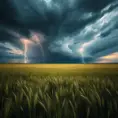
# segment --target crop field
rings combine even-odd
[[[116,64],[62,64],[6,64],[0,64],[0,118],[118,118],[118,65]]]

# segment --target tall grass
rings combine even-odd
[[[47,76],[49,75],[43,75],[35,76],[31,73],[27,74],[22,74],[18,75],[13,73],[8,73],[7,71],[7,74],[5,74],[1,73],[0,78],[0,118],[118,118],[118,91],[117,76],[114,76],[116,77],[111,79],[111,78],[104,76],[102,78],[98,77],[86,76],[67,76],[53,75]]]

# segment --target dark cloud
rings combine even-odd
[[[79,5],[80,8],[82,8],[87,11],[94,12],[98,12],[102,10],[102,9],[106,7],[106,6],[116,0],[81,0],[80,4]]]
[[[105,55],[105,51],[109,50],[109,48],[113,48],[117,46],[118,23],[117,16],[118,6],[117,8],[118,2],[115,0],[60,0],[26,0],[1,0],[0,3],[0,43],[4,44],[6,42],[15,47],[19,49],[23,50],[23,46],[19,39],[7,31],[5,29],[14,31],[25,37],[31,37],[31,30],[45,35],[45,42],[43,45],[45,52],[47,56],[47,62],[60,62],[64,63],[66,62],[73,63],[80,62],[84,58],[88,62],[91,58],[95,58],[98,52],[100,56]],[[32,50],[27,54],[31,55],[32,54],[39,55],[40,49],[36,47],[33,47]],[[83,50],[85,53],[81,54]],[[113,51],[107,51],[110,53]],[[2,46],[1,49],[2,51]]]
[[[21,44],[20,40],[17,38],[11,35],[4,30],[2,29],[0,29],[0,42],[3,43],[7,42],[17,46],[17,47],[22,49],[23,47]]]
[[[82,63],[82,62],[81,58],[73,58],[59,53],[50,53],[49,57],[48,55],[49,60],[48,58],[47,63]]]

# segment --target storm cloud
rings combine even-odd
[[[0,3],[0,50],[4,50],[2,49],[5,48],[5,50],[10,50],[9,46],[6,47],[6,43],[16,47],[17,50],[23,51],[23,46],[18,37],[16,37],[11,33],[9,31],[15,32],[30,40],[31,40],[31,31],[36,32],[41,35],[45,36],[45,42],[41,44],[43,47],[45,54],[45,59],[46,57],[45,63],[70,63],[92,63],[99,58],[113,53],[118,52],[118,2],[115,0],[57,0],[35,0],[37,1],[31,0],[1,0]],[[41,49],[36,46],[32,48],[28,54],[33,55],[33,54],[38,55]],[[10,55],[5,53],[3,54],[1,53],[1,55]]]

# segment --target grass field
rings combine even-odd
[[[57,64],[38,64],[40,65],[32,64],[0,64],[0,118],[118,118],[118,65],[116,64],[70,64],[72,65],[64,64],[65,65]]]

